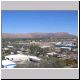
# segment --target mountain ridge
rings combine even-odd
[[[63,37],[67,38],[71,38],[76,37],[75,35],[65,32],[61,32],[51,33],[47,33],[43,32],[45,33],[41,32],[37,32],[33,33],[2,33],[2,38],[62,38],[60,37],[65,38]]]

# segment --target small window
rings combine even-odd
[[[12,59],[13,61],[13,58]]]
[[[14,58],[9,59],[12,61],[13,59]]]
[[[5,58],[8,60],[9,60],[9,58]]]

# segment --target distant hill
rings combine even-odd
[[[18,34],[20,33],[16,34],[6,33],[2,33],[2,38],[6,39],[4,38],[11,38],[9,39],[14,38],[75,38],[77,36],[64,32],[58,32],[56,33],[27,33],[21,34],[23,33]]]

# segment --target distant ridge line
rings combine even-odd
[[[62,32],[50,33],[36,32],[34,33],[2,33],[2,38],[74,38],[78,36],[71,34],[70,34],[66,32]]]

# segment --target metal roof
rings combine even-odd
[[[2,65],[4,66],[15,65],[17,65],[15,63],[9,60],[2,60]]]

